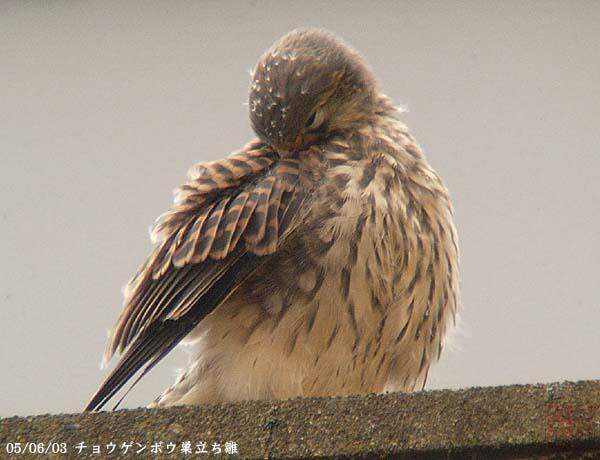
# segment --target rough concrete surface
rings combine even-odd
[[[438,459],[600,459],[600,380],[574,383],[477,388],[455,391],[435,391],[406,394],[393,393],[380,395],[227,403],[202,406],[154,410],[142,409],[88,414],[48,415],[0,419],[0,458],[224,458],[369,458]],[[231,449],[236,442],[238,455],[225,454],[225,448]],[[206,443],[206,453],[199,453],[202,441]],[[186,446],[190,446],[192,453],[185,454]],[[66,453],[51,452],[65,449]]]

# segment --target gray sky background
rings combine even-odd
[[[600,378],[600,1],[462,2],[346,2],[106,1],[90,2],[0,1],[0,370],[0,416],[79,411],[106,375],[98,367],[107,334],[121,308],[121,288],[151,248],[146,228],[171,204],[171,190],[184,180],[187,169],[197,161],[222,157],[251,139],[246,106],[250,69],[264,49],[286,32],[298,26],[322,26],[339,34],[366,56],[390,97],[411,109],[405,119],[453,195],[462,252],[462,324],[454,345],[431,374],[428,389]],[[174,369],[184,364],[187,356],[177,349],[127,398],[125,407],[145,405],[173,381]]]

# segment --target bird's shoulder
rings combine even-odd
[[[159,245],[168,245],[170,254],[164,258],[162,267],[156,267],[156,275],[160,275],[169,264],[179,268],[189,263],[197,263],[209,259],[222,259],[235,249],[242,239],[250,251],[259,254],[271,250],[282,230],[278,224],[282,223],[290,199],[295,193],[300,170],[298,162],[293,159],[281,159],[275,151],[260,141],[252,141],[240,150],[222,159],[195,164],[188,172],[188,181],[176,189],[173,207],[158,218],[151,232],[152,240]]]

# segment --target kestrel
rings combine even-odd
[[[189,180],[177,190],[173,207],[158,219],[153,230],[154,251],[127,285],[123,309],[107,346],[105,361],[122,352],[121,359],[85,409],[98,411],[137,373],[134,384],[180,342],[190,346],[190,367],[150,406],[164,406],[250,399],[274,399],[422,389],[431,364],[439,359],[446,336],[455,324],[458,289],[458,250],[451,203],[447,190],[400,119],[402,114],[381,91],[369,67],[355,51],[329,32],[313,29],[291,31],[263,54],[256,65],[249,96],[249,117],[257,138],[226,158],[196,165],[189,173]]]

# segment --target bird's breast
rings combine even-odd
[[[439,358],[446,333],[455,318],[458,287],[458,251],[452,217],[452,210],[445,187],[423,159],[404,165],[392,155],[384,151],[353,162],[343,163],[330,169],[317,198],[319,212],[314,216],[313,231],[306,234],[306,255],[312,261],[297,273],[298,284],[309,290],[318,284],[319,288],[305,310],[312,311],[307,346],[322,357],[329,355],[334,371],[340,359],[365,370],[350,374],[359,379],[357,388],[380,391],[387,385],[394,389],[410,390],[423,384],[430,364]],[[337,335],[337,348],[332,337]]]

